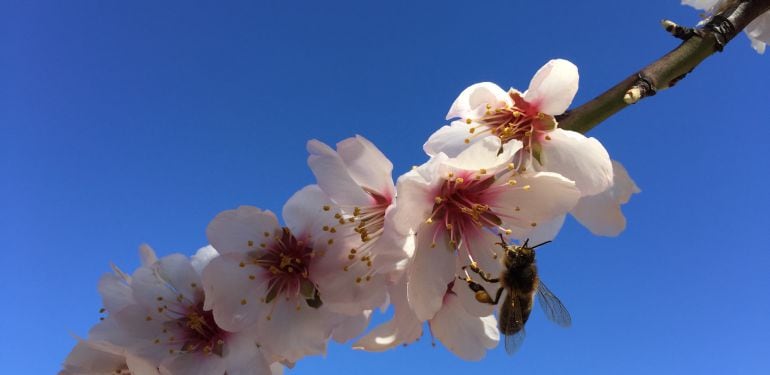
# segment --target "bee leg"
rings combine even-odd
[[[494,300],[491,296],[482,285],[477,283],[473,281],[469,278],[460,278],[468,283],[469,288],[475,293],[475,297],[478,302],[494,305],[498,303],[504,288],[502,286],[497,290]]]
[[[480,276],[484,281],[491,283],[496,283],[500,282],[500,278],[492,278],[490,274],[485,272],[480,269],[477,263],[473,262],[468,266],[463,266],[462,269],[464,271],[467,269],[469,269]]]

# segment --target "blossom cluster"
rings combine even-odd
[[[609,236],[620,234],[626,224],[620,209],[638,189],[621,164],[612,160],[600,141],[558,127],[556,116],[566,111],[578,89],[578,67],[565,60],[551,60],[536,73],[526,91],[505,90],[492,83],[478,83],[462,91],[447,113],[449,124],[436,131],[424,145],[428,160],[392,181],[392,164],[374,144],[359,135],[342,141],[333,148],[315,139],[307,142],[308,162],[317,182],[299,190],[282,206],[282,223],[274,212],[247,205],[221,212],[207,226],[208,245],[191,257],[176,253],[159,259],[147,245],[141,248],[141,266],[129,275],[116,267],[99,281],[105,316],[71,352],[60,374],[276,374],[308,355],[324,354],[330,339],[342,343],[354,340],[353,348],[379,352],[420,338],[426,323],[433,337],[458,357],[476,361],[497,344],[500,336],[492,305],[479,303],[465,283],[457,282],[467,264],[477,264],[489,273],[501,272],[499,235],[511,240],[541,242],[554,238],[569,213],[594,234]],[[393,305],[393,319],[365,333],[373,311]]]
[[[751,46],[760,54],[764,53],[767,45],[770,41],[770,10],[760,15],[745,27],[744,31],[751,42]],[[697,9],[707,11],[706,19],[702,23],[707,22],[713,15],[722,11],[735,4],[737,0],[682,0],[682,4],[691,6]]]

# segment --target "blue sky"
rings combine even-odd
[[[314,180],[306,165],[305,141],[315,137],[330,144],[358,133],[370,139],[390,157],[398,174],[426,160],[420,146],[439,127],[450,104],[464,87],[484,80],[524,89],[537,68],[551,58],[568,58],[580,67],[581,86],[574,104],[581,104],[678,44],[657,25],[662,17],[693,25],[698,12],[672,1],[631,2],[586,0],[567,8],[562,1],[391,1],[123,2],[114,1],[38,2],[9,0],[0,4],[0,206],[0,233],[3,243],[0,295],[7,301],[0,320],[0,366],[2,373],[53,374],[75,342],[71,334],[83,335],[98,319],[101,304],[95,284],[111,261],[129,271],[138,265],[137,246],[146,241],[162,255],[177,252],[191,254],[206,243],[205,226],[220,211],[247,204],[278,211],[289,195]],[[546,321],[541,311],[534,311],[524,348],[512,359],[499,347],[480,362],[462,362],[425,336],[417,344],[385,353],[363,353],[333,344],[327,356],[304,359],[290,374],[472,373],[476,372],[624,374],[675,373],[770,373],[770,297],[767,173],[768,165],[770,57],[757,55],[741,35],[723,53],[708,60],[674,88],[621,112],[591,132],[629,171],[642,190],[625,208],[629,228],[618,238],[596,238],[572,220],[538,258],[542,277],[572,312],[574,326],[566,331]]]

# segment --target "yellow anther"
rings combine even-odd
[[[510,163],[507,165],[507,169],[511,170],[515,169],[515,167],[514,163]]]
[[[355,280],[356,283],[360,283],[362,281],[361,277],[357,277]]]
[[[472,119],[468,118],[465,120],[466,124],[470,124],[472,123]]]
[[[256,276],[254,275],[250,275],[247,277],[251,280],[255,280],[256,278]]]
[[[266,237],[269,237],[270,235],[270,233],[269,232],[265,232],[262,234]]]
[[[471,127],[469,130],[470,133],[473,134],[474,134],[476,129],[475,127]]]
[[[479,169],[479,174],[483,174],[482,175],[487,173],[487,170],[483,168]]]
[[[428,218],[425,222],[428,224],[432,224],[433,223],[433,219],[432,218]]]
[[[355,257],[355,255],[353,254],[349,254],[348,257],[349,260],[353,260]]]
[[[532,222],[530,225],[533,227],[536,227],[537,225],[537,223],[536,222]]]
[[[455,183],[462,184],[464,181],[464,179],[460,177],[459,177],[455,179]]]
[[[321,208],[325,211],[329,211],[331,207],[329,205],[325,205]]]
[[[329,227],[327,226],[323,226],[322,229],[324,231],[329,231]]]
[[[551,140],[552,138],[548,135],[546,135],[545,138],[545,140]]]
[[[241,305],[245,305],[247,304],[247,300],[246,299],[242,299],[240,302]]]
[[[525,185],[525,186],[521,188],[525,190],[530,190],[531,188],[531,186],[529,185]]]
[[[517,184],[517,180],[513,179],[510,179],[507,183],[508,185],[513,186]]]
[[[240,262],[239,265],[239,267],[243,268],[244,266],[245,268],[245,264],[244,262]]]
[[[336,228],[333,227],[329,229],[330,233],[336,233]]]
[[[464,139],[464,143],[467,144],[471,143],[470,142],[470,140],[471,139],[468,138]]]
[[[254,243],[253,242],[252,240],[248,240],[247,242],[247,246],[250,247],[252,247]]]
[[[434,199],[435,204],[441,204],[443,202],[443,198],[439,196],[436,196]]]

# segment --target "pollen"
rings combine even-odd
[[[432,224],[433,222],[432,218],[428,218],[425,222],[428,224]]]
[[[507,169],[512,170],[516,169],[515,168],[515,167],[514,163],[510,163],[507,165]]]
[[[241,305],[245,305],[247,304],[247,300],[246,299],[242,299],[240,302]]]
[[[470,124],[472,123],[472,119],[468,118],[465,120],[466,124]]]
[[[545,140],[551,140],[552,138],[548,135],[546,135],[545,138]]]
[[[460,177],[459,177],[455,179],[455,183],[460,184],[462,184],[464,181],[464,179]]]
[[[262,234],[266,237],[269,237],[270,236],[269,232],[265,232]]]
[[[322,229],[324,231],[329,231],[329,226],[323,226]]]
[[[443,198],[439,196],[436,196],[434,199],[435,204],[441,204],[443,202]]]
[[[355,257],[355,255],[353,254],[349,254],[348,257],[349,260],[353,260]]]
[[[250,275],[247,277],[251,280],[255,280],[256,278],[256,276],[254,275]]]
[[[530,185],[526,185],[521,189],[526,190],[530,190],[531,188],[531,186]]]
[[[363,280],[362,279],[361,277],[357,277],[355,280],[356,283],[359,283]]]
[[[476,128],[475,127],[471,127],[469,130],[469,131],[471,134],[475,133]]]
[[[517,184],[517,180],[513,179],[510,179],[507,183],[508,185],[513,186]]]
[[[334,239],[329,239],[327,242],[327,244],[331,245],[332,243],[333,245]]]
[[[248,240],[247,242],[247,246],[250,247],[251,247],[255,244],[254,243],[252,240]]]
[[[470,139],[469,138],[465,138],[464,141],[465,144],[469,144],[470,143]]]
[[[537,223],[536,222],[532,222],[530,225],[533,227],[536,227],[537,225]]]
[[[479,174],[483,175],[487,173],[487,170],[483,168],[482,167],[479,171]]]

